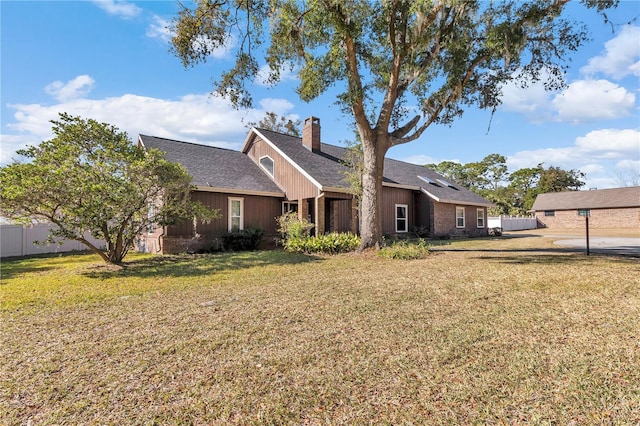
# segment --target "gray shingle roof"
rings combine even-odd
[[[303,169],[324,187],[348,189],[348,184],[345,180],[345,173],[347,169],[342,162],[346,155],[347,149],[343,147],[322,143],[320,153],[315,153],[306,148],[302,143],[300,138],[263,129],[257,129],[260,133],[301,168]],[[449,203],[456,203],[489,206],[494,205],[480,196],[456,184],[449,186],[445,178],[431,170],[419,165],[404,162],[387,158],[384,167],[384,183],[395,184],[420,189],[437,201]],[[418,176],[426,177],[426,181]],[[433,183],[428,183],[430,179]]]
[[[193,184],[199,186],[207,186],[231,190],[276,193],[284,195],[282,190],[269,178],[265,172],[246,155],[238,151],[150,136],[140,134],[139,139],[146,149],[155,148],[166,153],[165,158],[170,161],[180,163],[193,178]]]
[[[260,167],[242,152],[209,146],[144,135],[140,135],[140,140],[145,148],[156,148],[166,153],[166,159],[182,164],[193,178],[193,184],[231,190],[284,194],[283,192]],[[256,130],[281,151],[323,187],[347,190],[349,186],[345,179],[345,173],[349,169],[342,163],[348,150],[343,147],[322,143],[320,153],[313,152],[303,146],[300,138],[263,129]],[[383,182],[421,190],[437,201],[448,203],[456,203],[486,206],[493,205],[489,201],[470,191],[456,184],[449,184],[444,177],[422,166],[386,158]]]
[[[567,210],[584,209],[615,208],[636,207],[640,206],[640,186],[630,187],[597,190],[581,191],[571,191],[539,194],[536,199],[531,210],[541,211],[546,210]]]

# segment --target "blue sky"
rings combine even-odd
[[[248,111],[236,111],[224,100],[210,96],[212,78],[233,60],[228,51],[220,50],[205,64],[185,69],[177,58],[169,53],[169,33],[165,27],[179,8],[174,1],[1,1],[0,164],[7,164],[15,155],[15,150],[51,138],[51,119],[64,112],[113,124],[125,131],[135,141],[139,133],[237,149],[241,148],[247,133],[247,122],[258,122],[268,110],[300,120],[311,115],[321,118],[323,142],[336,144],[353,139],[349,117],[342,115],[330,93],[308,104],[298,99],[295,93],[295,76],[290,76],[278,87],[268,88],[258,82],[254,86],[255,109]],[[607,24],[592,11],[585,12],[579,5],[571,5],[569,17],[587,23],[591,32],[591,40],[571,56],[567,90],[550,94],[537,85],[525,90],[506,87],[503,105],[492,118],[488,111],[470,110],[450,127],[430,127],[418,141],[392,148],[388,156],[419,164],[452,160],[464,163],[478,161],[492,152],[506,155],[511,170],[543,163],[568,169],[578,169],[586,173],[587,188],[618,187],[627,176],[640,172],[640,0],[622,0],[618,9],[609,13],[612,24]]]

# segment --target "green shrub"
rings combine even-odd
[[[315,226],[306,219],[299,219],[297,212],[288,212],[276,218],[278,223],[278,231],[286,241],[290,239],[301,238],[308,238],[310,230]]]
[[[360,239],[357,235],[350,233],[338,233],[334,232],[317,236],[309,236],[310,232],[314,225],[305,219],[300,219],[296,212],[290,212],[276,218],[279,226],[278,230],[284,238],[284,247],[286,251],[301,253],[321,253],[334,254],[348,252],[356,250],[360,245]]]
[[[378,255],[387,259],[399,259],[403,260],[420,259],[424,258],[429,255],[429,247],[424,239],[419,239],[417,243],[413,242],[401,241],[393,243],[391,246],[385,247],[378,251]]]
[[[225,250],[237,251],[256,250],[260,247],[262,240],[265,235],[265,231],[258,227],[248,227],[248,228],[241,230],[234,229],[223,236],[223,244]]]
[[[360,239],[357,235],[350,233],[338,233],[335,232],[312,237],[290,238],[285,241],[285,248],[287,251],[303,253],[322,253],[333,254],[349,252],[357,249],[360,245]]]

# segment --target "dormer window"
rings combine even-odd
[[[259,159],[259,162],[262,168],[272,177],[274,177],[274,162],[272,158],[268,156],[264,156]]]

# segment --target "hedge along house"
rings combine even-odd
[[[640,186],[584,191],[572,191],[548,193],[538,195],[532,207],[536,217],[539,227],[556,228],[585,228],[585,218],[578,215],[578,210],[589,210],[589,226],[593,228],[626,228],[637,229],[640,233]]]
[[[195,187],[192,197],[221,212],[223,218],[207,223],[185,223],[152,230],[141,238],[139,247],[141,251],[168,253],[182,251],[192,251],[215,245],[224,234],[235,228],[261,227],[269,237],[277,234],[276,216],[294,210],[299,217],[308,219],[314,226],[313,231],[316,235],[328,232],[358,232],[359,228],[356,205],[346,178],[349,168],[344,164],[348,149],[321,142],[320,119],[311,116],[304,123],[302,138],[256,128],[250,130],[241,152],[143,135],[139,135],[139,144],[144,148],[156,148],[165,152],[167,159],[182,164],[192,176]],[[434,237],[469,236],[487,236],[486,217],[490,202],[458,185],[448,182],[440,175],[424,167],[386,158],[384,168],[382,219],[382,229],[385,234],[406,234],[417,229]]]

